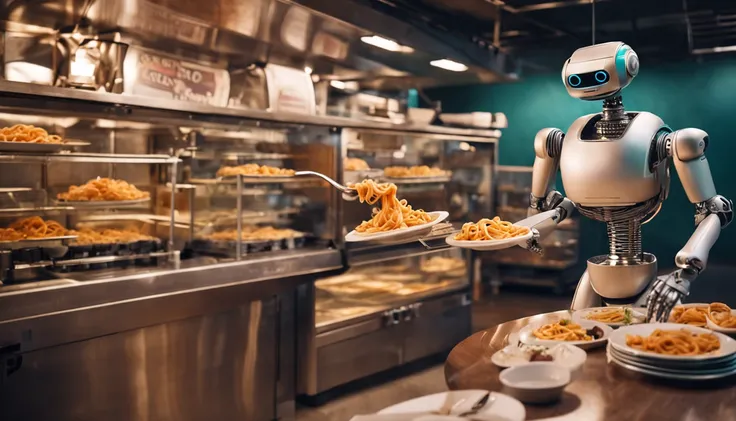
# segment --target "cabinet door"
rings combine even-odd
[[[465,293],[425,301],[421,304],[412,320],[406,324],[406,335],[404,341],[404,351],[405,363],[432,355],[447,351],[466,338],[471,334],[471,312],[470,297]]]
[[[170,421],[233,420],[262,421],[275,419],[275,403],[277,316],[275,301],[253,302],[225,312],[186,319],[22,354],[22,366],[0,384],[0,419],[7,421],[50,420],[59,421]]]

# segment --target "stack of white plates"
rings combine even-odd
[[[626,369],[636,372],[663,378],[682,380],[711,380],[726,377],[736,374],[736,340],[722,334],[701,328],[671,323],[656,323],[627,326],[618,329],[610,336],[607,354],[610,361]],[[688,356],[678,355],[667,355],[644,351],[627,346],[626,341],[627,335],[634,335],[647,336],[657,329],[666,330],[679,330],[683,328],[694,333],[711,333],[717,336],[720,342],[720,349],[708,354]]]

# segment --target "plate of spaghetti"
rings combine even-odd
[[[45,129],[31,125],[17,124],[15,126],[0,128],[0,152],[13,152],[42,153],[57,152],[72,147],[89,145],[89,143],[83,142],[74,142],[64,141],[61,136],[49,134]]]
[[[58,246],[62,243],[77,238],[73,235],[57,221],[47,220],[37,216],[32,217],[18,219],[6,228],[0,228],[0,245],[4,248],[20,248],[33,246],[42,247]]]
[[[460,232],[446,237],[446,243],[451,246],[481,251],[497,250],[504,249],[523,244],[533,237],[533,232],[527,227],[515,225],[510,222],[502,220],[497,216],[492,219],[482,219],[476,223],[467,223],[463,225]]]
[[[371,219],[364,221],[345,237],[346,241],[353,242],[387,240],[395,241],[421,237],[431,232],[433,226],[448,218],[449,213],[444,211],[426,212],[420,209],[414,209],[403,199],[397,199],[397,186],[392,183],[377,183],[372,180],[365,180],[351,186],[357,190],[360,202],[370,205],[377,204],[380,200],[380,207],[373,209]]]
[[[707,309],[707,327],[713,330],[731,335],[736,334],[736,310],[731,309],[729,306],[723,303],[714,302],[709,305]]]
[[[673,323],[653,323],[628,326],[623,327],[617,330],[610,336],[609,341],[614,349],[628,355],[658,359],[673,360],[702,360],[719,359],[736,353],[736,341],[720,333],[697,327]]]
[[[577,322],[565,319],[554,322],[542,323],[527,325],[519,331],[519,341],[524,344],[529,345],[536,345],[549,346],[562,343],[579,346],[584,349],[588,349],[603,346],[613,330],[613,329],[606,324],[589,320],[585,320]]]
[[[253,163],[236,166],[223,166],[217,171],[216,176],[220,178],[242,176],[245,178],[275,178],[273,177],[283,178],[287,177],[290,178],[295,175],[295,170],[275,167],[264,165],[260,165]]]
[[[60,203],[73,205],[77,207],[89,207],[131,205],[144,203],[150,200],[150,193],[140,190],[134,185],[122,180],[98,177],[87,182],[79,186],[73,185],[69,187],[67,191],[57,194],[57,201]]]
[[[707,317],[709,304],[705,303],[690,303],[681,305],[675,306],[671,313],[668,322],[673,323],[684,324],[699,327],[707,327]]]
[[[423,166],[414,166],[410,167],[400,166],[391,166],[384,168],[383,172],[385,177],[390,178],[401,179],[414,178],[418,179],[432,177],[448,177],[452,174],[448,171],[443,170],[439,168],[422,165]]]
[[[573,318],[574,321],[589,320],[600,322],[612,327],[617,327],[645,322],[646,315],[640,311],[627,307],[597,307],[574,311]]]

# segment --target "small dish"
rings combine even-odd
[[[519,341],[524,344],[531,345],[551,346],[559,344],[563,344],[574,345],[586,350],[598,347],[604,346],[614,329],[603,323],[587,320],[576,322],[585,330],[599,328],[603,333],[602,337],[588,341],[581,340],[577,341],[550,340],[540,339],[534,336],[533,332],[544,325],[556,322],[550,321],[537,323],[526,326],[519,331]]]
[[[573,378],[575,378],[581,373],[583,365],[587,359],[587,355],[585,351],[578,347],[566,344],[560,344],[549,348],[536,346],[534,347],[524,345],[518,346],[514,345],[510,345],[494,353],[491,359],[494,364],[502,368],[507,368],[534,363],[530,359],[533,354],[540,351],[545,355],[551,357],[553,363],[567,367],[570,371]]]
[[[564,389],[571,381],[571,374],[568,368],[552,362],[534,362],[528,364],[512,367],[501,372],[499,376],[500,381],[504,387],[505,392],[525,403],[547,403],[559,400]]]
[[[709,313],[706,317],[707,327],[708,328],[714,331],[728,335],[733,337],[736,333],[736,328],[731,328],[723,327],[717,324],[711,319],[710,312],[710,308],[708,308]],[[736,317],[736,309],[731,309],[731,314]]]
[[[630,316],[630,320],[628,322],[620,322],[598,321],[615,328],[628,325],[635,324],[644,323],[647,315],[636,309],[628,307],[618,307],[597,307],[578,310],[573,313],[573,321],[578,322],[588,320],[599,321],[589,317],[593,314],[609,310],[622,309],[629,312]]]

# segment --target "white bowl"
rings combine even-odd
[[[546,403],[555,401],[560,399],[564,388],[571,382],[571,374],[569,368],[550,362],[535,362],[509,368],[500,373],[499,378],[506,393],[526,403]]]
[[[411,123],[418,125],[429,125],[433,121],[436,114],[436,110],[432,109],[424,108],[408,108],[407,116]]]

